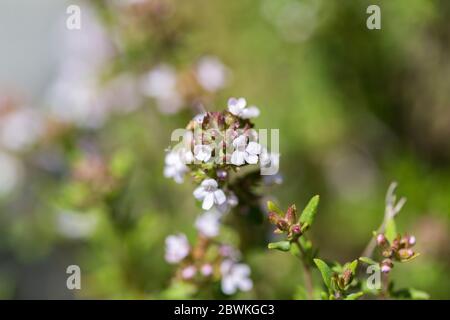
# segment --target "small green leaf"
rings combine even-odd
[[[385,235],[389,242],[392,243],[395,238],[397,237],[397,233],[396,226],[394,219],[388,219],[386,223],[386,226]]]
[[[284,212],[276,205],[272,201],[268,201],[267,204],[267,205],[269,212],[274,212],[278,214],[278,215],[282,217],[284,216]]]
[[[319,202],[320,197],[317,195],[311,198],[311,199],[303,211],[300,217],[299,221],[302,225],[304,229],[305,230],[310,227],[312,226],[317,210],[317,209]]]
[[[423,291],[414,289],[415,288],[410,288],[409,291],[411,298],[411,299],[418,300],[426,300],[430,299],[430,295],[427,293]]]
[[[333,271],[332,270],[325,262],[320,259],[314,259],[314,261],[316,265],[320,271],[325,284],[330,290],[331,288],[331,280],[333,275]]]
[[[351,270],[351,271],[354,276],[357,267],[358,265],[358,260],[355,260],[353,261],[347,265],[345,269],[347,269]]]
[[[362,296],[363,296],[364,292],[360,291],[360,292],[350,294],[346,296],[344,300],[356,300]]]
[[[291,245],[289,241],[279,241],[281,242],[277,242],[269,243],[268,246],[269,249],[274,249],[286,252],[287,251],[289,251],[291,247]]]
[[[377,262],[372,259],[368,257],[360,257],[359,260],[364,263],[371,265],[376,265],[379,263]]]

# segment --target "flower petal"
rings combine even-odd
[[[203,199],[206,195],[207,192],[205,191],[204,187],[200,186],[201,187],[197,187],[194,191],[193,194],[195,198],[199,200]]]
[[[224,193],[221,189],[219,189],[214,192],[215,202],[220,205],[221,204],[222,204],[226,201],[226,197]]]
[[[212,192],[208,192],[205,197],[202,204],[202,209],[207,210],[211,209],[214,204],[214,193]]]

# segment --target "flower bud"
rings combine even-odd
[[[291,227],[291,232],[296,235],[300,235],[301,233],[301,228],[299,224],[296,224]]]
[[[405,260],[411,258],[414,254],[413,250],[411,249],[401,249],[398,251],[398,255],[401,260]]]
[[[222,169],[218,169],[220,170],[217,170],[216,175],[217,173],[217,178],[220,180],[226,180],[226,179],[228,175],[227,171]]]
[[[295,223],[297,219],[296,216],[296,208],[295,203],[288,208],[288,209],[286,213],[285,219],[287,220],[289,224],[291,224]]]
[[[384,259],[381,263],[381,271],[384,273],[389,273],[393,267],[394,266],[391,260],[392,259]]]
[[[408,243],[410,246],[414,246],[416,242],[416,240],[415,236],[409,236],[408,239]]]
[[[189,266],[185,268],[181,271],[181,274],[182,278],[186,280],[190,279],[194,277],[196,273],[196,268],[193,266]]]
[[[386,244],[386,238],[384,234],[378,234],[376,238],[377,245],[381,246],[385,244]]]

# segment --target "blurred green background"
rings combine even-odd
[[[322,196],[316,224],[310,233],[323,258],[345,262],[358,256],[383,218],[385,192],[391,180],[399,183],[398,193],[409,200],[398,217],[399,230],[416,235],[421,256],[413,262],[395,267],[392,273],[398,287],[408,286],[427,291],[434,299],[450,299],[449,217],[450,208],[450,2],[443,0],[342,0],[338,1],[298,0],[260,0],[214,1],[195,0],[190,1],[170,1],[172,13],[163,19],[163,31],[153,24],[132,24],[133,14],[100,1],[92,1],[89,5],[109,32],[109,37],[123,37],[121,49],[98,76],[108,78],[125,71],[137,75],[163,61],[183,70],[203,55],[215,55],[232,71],[229,85],[215,96],[208,110],[223,110],[229,96],[243,96],[262,110],[256,122],[258,128],[279,128],[282,183],[266,191],[284,207],[292,203],[302,206],[314,193]],[[0,196],[0,298],[158,298],[169,282],[173,268],[164,261],[164,239],[169,233],[182,232],[194,237],[193,221],[200,212],[192,196],[193,186],[188,182],[178,185],[163,176],[164,150],[169,145],[171,130],[184,126],[192,116],[188,109],[169,115],[160,113],[152,100],[146,100],[138,111],[112,117],[98,130],[72,128],[56,139],[48,139],[20,156],[26,166],[25,180],[12,192]],[[40,110],[48,104],[44,93],[55,78],[61,45],[53,30],[64,27],[66,3],[62,1],[43,1],[40,5],[21,1],[7,1],[0,5],[1,15],[19,17],[28,12],[25,6],[36,6],[32,17],[8,21],[9,33],[2,26],[0,36],[5,47],[0,64],[2,95],[19,92],[29,104]],[[290,299],[295,297],[303,280],[298,262],[287,255],[257,247],[246,253],[244,259],[251,267],[255,287],[251,292],[239,294],[238,298]],[[68,171],[83,155],[86,144],[94,144],[107,159],[132,159],[117,193],[105,200],[79,203],[91,189],[74,181]],[[82,239],[68,239],[57,232],[57,216],[61,209],[93,214],[98,221],[95,233]],[[82,271],[82,291],[67,291],[65,270],[68,264],[78,264]],[[366,9],[372,3],[381,7],[381,30],[368,30]],[[42,162],[55,158],[57,170],[42,170]],[[168,43],[159,38],[166,31],[174,37]],[[22,62],[36,61],[27,69]],[[88,3],[78,2],[83,11]]]

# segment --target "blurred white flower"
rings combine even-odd
[[[43,124],[43,120],[39,113],[29,108],[20,108],[8,114],[0,119],[0,145],[4,146],[7,149],[14,151],[22,151],[29,147],[37,141],[43,132],[44,127]]]
[[[246,107],[247,104],[246,99],[241,97],[242,98],[235,99],[237,98],[230,98],[228,101],[228,108],[229,112],[243,119],[247,119],[252,118],[259,116],[260,112],[258,108],[256,106],[252,106]]]
[[[8,195],[10,193],[18,186],[23,177],[23,168],[22,164],[19,159],[11,155],[0,150],[0,196]]]
[[[212,149],[211,146],[207,145],[195,145],[194,148],[194,154],[196,159],[201,161],[206,162],[211,158]]]
[[[209,56],[205,56],[199,60],[196,69],[196,76],[199,83],[206,91],[214,92],[224,87],[226,84],[228,76],[228,70],[221,62],[218,58]]]
[[[144,95],[154,98],[156,100],[158,107],[161,112],[170,114],[178,111],[183,106],[183,100],[177,88],[177,75],[175,70],[168,65],[163,64],[155,67],[144,76],[141,82],[141,89]]]
[[[245,264],[237,263],[231,260],[226,260],[222,261],[221,268],[222,279],[221,282],[221,287],[224,294],[230,295],[234,294],[239,290],[243,291],[247,291],[251,290],[253,286],[253,282],[249,277],[251,272],[249,266]]]
[[[202,181],[200,186],[194,190],[193,194],[195,198],[199,200],[203,200],[202,207],[204,210],[208,210],[212,208],[214,204],[221,205],[226,201],[226,197],[223,191],[218,188],[218,183],[213,179],[206,179]]]
[[[189,170],[186,164],[193,162],[193,156],[191,151],[184,148],[178,148],[180,149],[171,150],[166,154],[165,159],[164,176],[167,178],[173,178],[176,183],[183,183],[185,173]]]
[[[241,135],[234,139],[232,144],[235,149],[231,156],[231,163],[238,166],[242,165],[246,162],[250,164],[256,164],[258,161],[258,156],[261,152],[262,148],[257,142],[252,141],[247,144],[247,139],[248,139],[245,135]]]
[[[219,234],[220,224],[220,219],[222,215],[217,209],[213,207],[210,210],[203,213],[196,219],[195,226],[199,233],[206,237],[211,238],[215,237]]]
[[[185,258],[190,252],[190,247],[187,239],[185,235],[180,233],[181,234],[168,236],[165,241],[165,258],[168,263],[174,264],[179,262]]]
[[[98,224],[98,217],[91,214],[68,211],[63,211],[58,214],[57,219],[57,229],[59,233],[68,238],[75,239],[83,239],[87,238],[92,235],[96,228]]]

